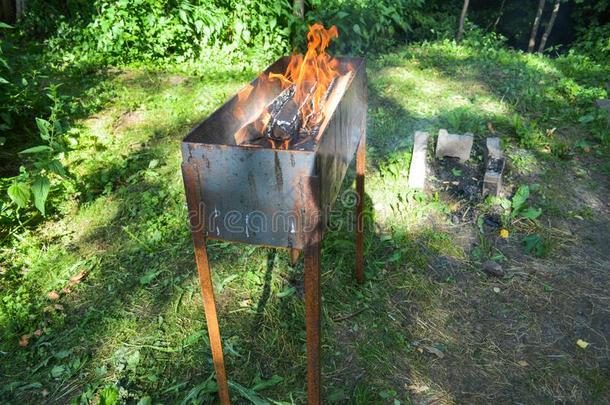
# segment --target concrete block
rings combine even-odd
[[[489,158],[498,159],[502,158],[503,154],[502,154],[500,138],[498,137],[488,137],[490,138],[486,138],[487,156]]]
[[[496,137],[491,137],[486,139],[485,169],[485,173],[483,181],[482,194],[484,196],[490,195],[497,196],[501,193],[502,185],[502,177],[505,164],[505,158],[501,149],[500,138]]]
[[[408,186],[411,188],[422,190],[425,184],[427,168],[426,167],[427,149],[428,137],[429,137],[428,133],[420,131],[416,131],[414,137],[414,143],[408,180]]]
[[[460,162],[463,163],[469,159],[473,143],[473,134],[469,133],[462,135],[454,134],[450,134],[444,129],[440,129],[438,136],[436,150],[436,158],[451,157],[459,158]]]

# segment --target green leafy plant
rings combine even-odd
[[[31,202],[42,215],[46,214],[46,202],[54,179],[69,179],[68,173],[60,160],[60,156],[69,150],[63,138],[65,132],[58,115],[63,106],[62,102],[58,95],[56,87],[51,87],[48,95],[53,103],[49,120],[36,117],[36,123],[41,144],[26,149],[19,152],[22,156],[31,158],[33,162],[31,166],[20,168],[20,174],[12,179],[12,183],[6,191],[10,199],[19,209],[26,209]]]
[[[535,121],[523,119],[519,114],[513,114],[510,119],[516,136],[522,146],[534,149],[540,148],[547,145],[547,140]]]
[[[116,387],[112,386],[106,386],[100,391],[99,398],[99,405],[116,405],[119,401],[119,392]]]
[[[223,58],[251,55],[257,52],[273,55],[288,52],[292,29],[295,25],[290,2],[279,0],[260,2],[252,0],[224,1],[181,0],[177,1],[163,0],[98,0],[93,3],[97,12],[91,13],[91,21],[76,23],[71,20],[61,21],[55,34],[48,43],[54,49],[72,59],[90,60],[105,63],[123,63],[172,60],[180,62],[204,57],[217,56]]]
[[[370,50],[379,51],[388,48],[393,45],[396,38],[405,37],[411,32],[416,22],[417,15],[416,11],[424,4],[424,0],[385,0],[381,1],[365,0],[349,1],[335,0],[327,1],[315,0],[310,2],[312,10],[307,16],[307,22],[321,21],[327,25],[336,25],[338,29],[341,40],[334,45],[339,52],[362,53]],[[296,35],[302,35],[297,30]]]
[[[513,219],[519,216],[528,219],[535,219],[539,217],[542,213],[542,209],[538,208],[526,207],[526,203],[529,198],[530,194],[530,187],[527,185],[520,185],[512,199],[511,205],[510,218]]]
[[[380,171],[382,176],[386,177],[390,179],[395,179],[399,177],[408,176],[409,168],[411,160],[411,151],[397,151],[392,153],[388,156],[386,160],[380,163]]]

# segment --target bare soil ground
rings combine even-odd
[[[416,384],[411,387],[414,403],[547,403],[552,397],[552,402],[588,404],[609,402],[610,374],[610,219],[610,179],[602,172],[604,161],[599,158],[584,156],[571,163],[551,163],[542,181],[542,193],[563,207],[566,212],[545,219],[548,242],[553,245],[548,255],[540,258],[525,254],[519,236],[499,237],[499,229],[485,225],[486,238],[506,257],[502,262],[505,277],[496,278],[485,275],[477,265],[464,266],[454,260],[439,258],[430,265],[435,279],[442,284],[435,312],[443,315],[444,323],[427,322],[422,325],[424,334],[431,336],[441,333],[452,349],[428,364],[427,372],[434,385]],[[444,228],[469,251],[478,244],[477,225],[472,220]],[[451,198],[461,198],[461,206],[476,209],[463,187],[450,185],[444,188],[442,180],[438,186]],[[451,169],[461,170],[469,177],[472,173],[455,163],[435,162],[437,176],[443,179],[452,177]],[[586,206],[587,218],[564,213],[582,211]],[[511,184],[531,179],[509,178],[508,190]],[[579,339],[589,344],[584,350],[576,344]]]

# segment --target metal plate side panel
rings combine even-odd
[[[328,126],[321,138],[317,153],[317,164],[321,179],[320,202],[323,213],[328,213],[339,193],[344,177],[357,149],[359,141],[366,130],[367,104],[367,81],[364,59],[353,59],[357,68],[355,76],[330,120]]]
[[[206,237],[268,246],[302,248],[306,245],[307,222],[304,218],[304,210],[312,196],[304,179],[309,176],[315,176],[315,156],[314,152],[284,151],[259,148],[252,149],[221,145],[190,143],[184,142],[183,147],[184,163],[196,165],[204,216],[204,230]]]

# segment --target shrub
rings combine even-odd
[[[610,64],[610,23],[599,26],[590,26],[585,29],[580,29],[577,40],[573,43],[572,47],[581,53],[587,55],[592,59],[601,63]]]
[[[89,8],[72,6],[75,10],[55,18],[57,29],[48,42],[49,46],[70,61],[83,59],[97,62],[124,63],[171,60],[184,61],[216,55],[241,57],[262,54],[268,59],[288,52],[292,46],[303,45],[307,28],[306,23],[321,22],[327,26],[334,25],[338,27],[341,39],[333,45],[335,52],[360,54],[371,51],[382,51],[413,36],[414,28],[420,26],[425,17],[421,10],[424,0],[359,0],[355,1],[337,0],[324,1],[314,0],[307,3],[308,12],[304,23],[292,14],[292,0],[273,0],[266,2],[250,0],[97,0]],[[31,21],[42,18],[41,11],[28,14]]]
[[[239,51],[243,54],[250,54],[254,48],[269,54],[281,53],[287,50],[293,17],[290,3],[286,0],[273,0],[265,3],[253,0],[213,1],[202,0],[182,1],[160,0],[97,0],[94,5],[98,12],[88,21],[82,18],[78,24],[66,19],[59,25],[57,33],[48,43],[57,51],[73,46],[75,55],[70,56],[97,59],[104,62],[116,62],[123,63],[173,59],[179,61],[195,58],[212,49],[230,51]]]
[[[339,52],[360,54],[369,51],[383,51],[397,42],[404,42],[411,33],[418,14],[416,12],[423,4],[425,0],[358,0],[354,1],[338,0],[311,0],[312,10],[306,17],[309,22],[322,21],[326,26],[337,25],[340,40],[334,45]],[[297,38],[303,37],[302,33],[296,32]]]

